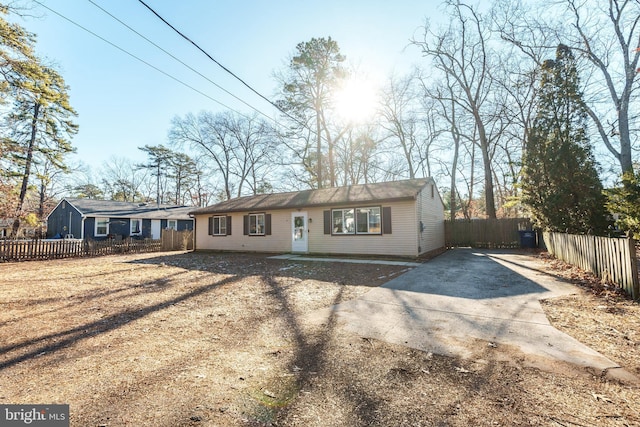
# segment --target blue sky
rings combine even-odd
[[[412,65],[424,63],[418,49],[407,44],[413,35],[419,36],[426,17],[437,23],[441,0],[360,1],[335,0],[321,1],[264,1],[146,0],[145,2],[219,61],[263,94],[273,99],[278,87],[273,72],[283,69],[298,43],[317,37],[331,37],[337,41],[343,54],[364,73],[375,79],[383,79],[393,72],[400,74],[408,72]],[[20,24],[37,35],[37,52],[55,64],[69,86],[72,106],[78,111],[80,130],[72,144],[78,149],[73,161],[80,160],[95,170],[112,155],[128,157],[137,162],[144,161],[144,155],[137,146],[167,144],[167,133],[173,116],[206,110],[216,112],[226,110],[221,105],[186,87],[79,28],[33,1],[34,8],[30,14],[37,16],[17,19]],[[148,43],[95,6],[92,1],[216,83],[268,115],[275,117],[274,110],[181,38],[136,0],[39,0],[48,7],[134,55],[224,104],[244,113],[251,113],[250,109]]]

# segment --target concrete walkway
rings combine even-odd
[[[542,369],[559,370],[564,363],[585,368],[627,381],[638,380],[612,361],[551,326],[538,300],[575,293],[575,286],[560,281],[541,270],[537,259],[522,252],[453,249],[433,259],[354,300],[334,306],[331,312],[347,329],[360,335],[439,354],[469,358],[487,358],[489,351],[495,358],[517,358]]]
[[[285,254],[268,257],[271,259],[289,260],[298,261],[310,261],[340,263],[368,264],[385,265],[406,266],[417,267],[423,264],[419,263],[406,261],[397,261],[374,259],[337,258],[316,257],[293,254]]]

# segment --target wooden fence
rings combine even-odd
[[[166,251],[189,250],[194,250],[194,230],[177,231],[170,229],[167,230],[163,230],[161,238],[162,244],[162,249]]]
[[[164,230],[160,240],[153,240],[149,239],[139,240],[135,239],[107,240],[98,241],[94,240],[66,239],[62,240],[0,240],[0,262],[11,261],[44,260],[75,257],[96,256],[127,253],[139,253],[181,250],[193,250],[193,231],[186,231],[178,232],[171,230]]]
[[[623,289],[636,301],[640,296],[640,292],[635,243],[632,238],[611,238],[594,236],[576,235],[561,233],[544,232],[543,236],[548,252],[557,258],[574,265],[586,271],[591,272],[606,282],[615,284]]]
[[[467,220],[463,219],[449,220],[445,220],[445,239],[447,247],[465,247],[488,248],[516,248],[520,247],[520,236],[519,231],[524,230],[531,230],[531,221],[527,218],[503,218],[499,219],[481,219]]]

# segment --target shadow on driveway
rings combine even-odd
[[[473,358],[486,353],[487,347],[494,349],[495,358],[512,361],[523,360],[525,364],[552,371],[564,370],[569,365],[632,381],[632,376],[612,361],[551,326],[538,300],[574,293],[575,287],[542,271],[536,258],[523,252],[467,249],[454,249],[367,293],[357,299],[338,305],[336,311],[340,320],[347,329],[362,336],[454,357]]]

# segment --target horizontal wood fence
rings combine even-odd
[[[193,250],[193,231],[186,231],[178,232],[171,230],[163,230],[162,238],[158,240],[144,239],[145,240],[131,239],[87,240],[74,239],[54,240],[0,240],[0,262],[13,261],[42,260],[76,257],[86,257],[128,253],[140,253],[181,250]]]
[[[608,283],[614,284],[622,288],[636,301],[640,296],[638,269],[635,244],[632,238],[613,238],[545,232],[543,236],[548,252],[557,258],[590,272]]]
[[[516,248],[520,247],[520,236],[519,231],[524,230],[531,230],[531,221],[527,218],[502,218],[500,219],[480,219],[468,220],[464,219],[448,220],[445,221],[445,239],[447,247],[502,248]]]

